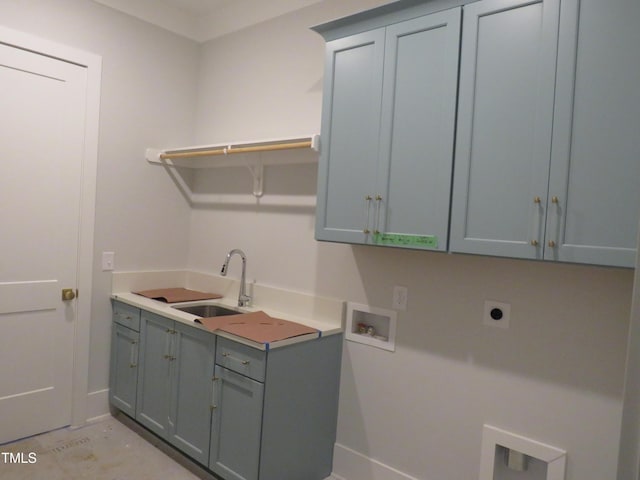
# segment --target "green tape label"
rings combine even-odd
[[[412,247],[429,248],[433,249],[438,247],[438,240],[437,236],[426,236],[412,235],[388,233],[379,233],[374,235],[374,243],[380,245],[401,246]]]

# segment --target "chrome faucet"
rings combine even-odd
[[[226,276],[229,262],[231,258],[234,254],[238,254],[242,260],[242,270],[239,293],[238,302],[238,306],[241,307],[248,306],[251,301],[251,296],[247,295],[246,290],[246,257],[243,251],[239,249],[232,249],[227,255],[220,272],[221,276]]]

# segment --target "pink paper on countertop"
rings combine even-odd
[[[262,311],[218,317],[203,318],[196,320],[211,331],[219,330],[232,334],[260,343],[267,344],[275,341],[282,340],[306,334],[318,333],[318,330],[298,323],[272,317]]]

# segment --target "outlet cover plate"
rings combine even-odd
[[[408,299],[408,288],[405,286],[401,286],[397,285],[393,287],[392,307],[393,309],[402,311],[406,311],[407,307]]]

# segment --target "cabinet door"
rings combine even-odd
[[[116,323],[113,323],[111,350],[110,373],[110,384],[109,395],[111,404],[131,417],[135,417],[137,379],[138,369],[138,351],[139,333]]]
[[[171,414],[169,422],[169,441],[182,451],[204,465],[208,465],[209,453],[211,410],[211,385],[214,369],[215,336],[209,332],[175,322],[176,333],[175,337],[174,352],[176,359],[173,366]]]
[[[365,232],[374,229],[370,224],[373,218],[373,200],[376,176],[384,48],[384,28],[332,41],[327,44],[324,87],[321,150],[318,173],[318,193],[316,219],[316,239],[355,243],[364,243],[371,240],[371,234]]]
[[[174,357],[171,353],[173,351],[174,325],[173,321],[151,313],[143,311],[141,317],[139,364],[136,415],[136,420],[161,437],[167,438],[170,392],[170,386],[171,370]]]
[[[451,251],[528,258],[541,258],[544,233],[544,220],[548,186],[557,48],[559,0],[532,1],[528,0],[483,0],[464,6],[458,115],[450,246]]]
[[[547,222],[547,242],[544,258],[565,261],[633,267],[636,251],[637,226],[640,215],[640,137],[637,129],[640,100],[637,90],[640,83],[639,29],[640,3],[617,0],[606,2],[595,0],[563,0],[561,20],[553,146]]]
[[[215,369],[214,394],[214,412],[211,425],[211,447],[209,468],[217,474],[228,480],[257,480],[259,468],[261,431],[264,388],[264,384],[217,365]]]
[[[376,197],[376,229],[383,233],[405,234],[403,236],[389,235],[376,236],[376,243],[446,251],[448,236],[459,54],[461,9],[457,8],[393,25],[387,28],[386,37],[380,153],[380,165]]]

